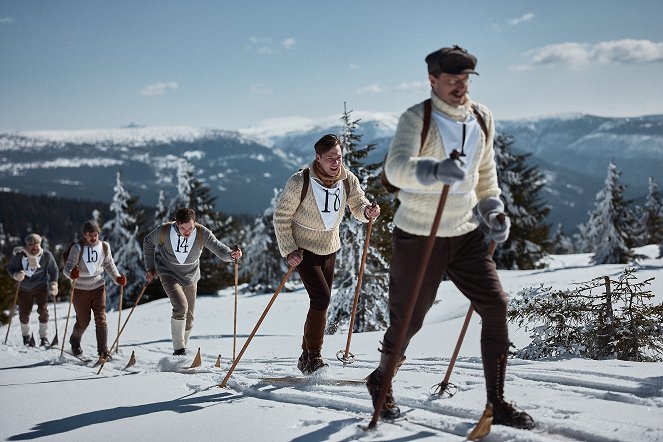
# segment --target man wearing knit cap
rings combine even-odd
[[[386,373],[392,354],[401,365],[411,339],[422,326],[426,314],[434,303],[439,285],[445,274],[468,299],[482,320],[481,349],[488,403],[493,406],[493,423],[528,429],[534,426],[533,418],[504,400],[504,383],[509,344],[507,324],[507,297],[501,286],[494,261],[489,256],[487,241],[504,242],[509,235],[510,221],[503,213],[504,206],[500,198],[493,144],[495,129],[492,113],[488,108],[472,100],[468,94],[470,75],[476,75],[477,58],[458,45],[435,50],[425,58],[431,90],[430,99],[413,106],[401,114],[385,163],[385,172],[389,182],[399,188],[398,198],[400,203],[394,217],[393,245],[389,289],[390,324],[383,337],[380,364],[366,380],[375,407],[382,384],[391,380],[392,373]],[[421,287],[410,323],[402,323],[416,282],[422,252],[430,234],[441,193],[445,185],[449,185],[449,192],[436,235],[430,262],[425,270]],[[400,414],[389,383],[385,402],[380,413],[383,418],[397,418]],[[400,348],[395,347],[405,326],[405,340]],[[456,149],[461,159],[452,159],[451,154]],[[482,222],[486,229],[478,228]]]
[[[19,318],[24,345],[34,344],[29,325],[29,317],[34,303],[36,303],[38,313],[40,346],[49,346],[47,332],[49,315],[48,310],[48,295],[55,297],[58,291],[58,282],[59,272],[54,258],[50,251],[41,248],[42,239],[40,235],[33,233],[26,236],[24,246],[15,247],[7,269],[9,273],[19,284],[19,293],[18,298]]]
[[[83,225],[82,234],[82,239],[72,245],[63,270],[65,276],[75,281],[73,303],[77,318],[70,339],[72,353],[77,356],[82,355],[81,338],[94,315],[97,350],[98,355],[106,360],[110,358],[107,346],[108,335],[106,317],[106,294],[104,278],[104,272],[108,273],[116,284],[122,286],[126,285],[126,277],[120,274],[113,259],[109,242],[100,241],[101,228],[95,221],[88,221]]]
[[[302,373],[309,374],[325,366],[321,356],[328,306],[330,301],[336,253],[341,247],[339,229],[347,205],[356,219],[367,223],[369,218],[377,218],[380,213],[379,205],[372,206],[366,197],[356,176],[343,166],[343,145],[336,135],[327,134],[315,143],[315,159],[307,168],[296,173],[290,177],[276,204],[273,221],[277,241],[281,255],[286,258],[289,265],[297,268],[310,299],[309,311],[305,320],[301,355],[297,365]]]
[[[162,286],[172,305],[171,328],[174,356],[186,356],[186,346],[192,331],[197,290],[197,284],[201,277],[200,268],[200,257],[205,247],[220,259],[227,262],[236,261],[242,257],[242,252],[239,248],[232,250],[226,245],[219,241],[211,230],[196,222],[196,212],[188,207],[176,210],[174,221],[161,224],[144,238],[143,247],[147,282],[151,282],[156,276],[160,278]]]

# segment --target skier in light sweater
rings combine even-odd
[[[508,238],[510,223],[501,200],[493,149],[494,121],[490,109],[472,101],[467,94],[470,74],[475,74],[477,59],[460,46],[438,49],[426,57],[431,88],[431,121],[427,133],[423,134],[425,101],[408,109],[401,116],[385,162],[385,172],[389,182],[398,187],[400,204],[394,217],[393,245],[389,289],[390,324],[383,337],[380,364],[366,380],[375,407],[392,353],[398,360],[398,367],[405,359],[405,352],[411,339],[421,327],[425,316],[435,300],[438,287],[445,274],[471,302],[475,310],[482,317],[481,348],[488,403],[492,404],[494,413],[493,423],[531,429],[535,424],[530,416],[504,400],[503,393],[509,343],[507,323],[507,297],[501,286],[494,261],[488,255],[487,239],[502,243]],[[437,232],[430,262],[427,266],[413,315],[405,334],[405,341],[400,348],[395,348],[400,335],[412,288],[415,283],[422,251],[430,233],[443,185],[450,185],[450,190]],[[400,411],[393,397],[392,388],[388,385],[387,396],[380,413],[383,418],[397,418]],[[460,153],[462,162],[449,157],[454,149]],[[479,227],[482,221],[486,226],[486,234]]]
[[[106,294],[104,278],[104,272],[110,275],[115,284],[122,286],[126,285],[126,277],[120,274],[113,259],[109,242],[100,241],[101,229],[95,221],[87,221],[84,225],[82,231],[82,239],[71,246],[63,271],[65,276],[75,281],[73,297],[73,304],[76,314],[76,320],[70,340],[72,353],[76,356],[82,356],[81,338],[94,315],[97,350],[98,355],[106,360],[111,359],[107,347],[108,333],[106,315]]]
[[[307,169],[299,171],[290,177],[277,201],[273,218],[276,238],[281,255],[286,258],[289,265],[297,268],[310,299],[309,309],[305,320],[301,355],[296,366],[303,374],[310,374],[326,365],[321,356],[328,306],[330,301],[336,253],[340,248],[339,227],[347,205],[356,219],[365,223],[370,218],[377,218],[380,213],[379,205],[372,206],[361,188],[357,177],[343,166],[343,146],[336,135],[327,134],[315,143],[315,159]]]
[[[209,229],[195,222],[195,210],[188,208],[180,208],[175,214],[175,221],[162,224],[147,235],[143,242],[146,276],[148,283],[158,276],[172,305],[171,330],[174,354],[178,356],[186,355],[186,348],[193,326],[197,284],[200,278],[200,257],[205,247],[219,258],[227,262],[236,261],[242,257],[241,249],[232,250],[226,245],[219,241]]]

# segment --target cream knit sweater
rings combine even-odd
[[[339,226],[343,217],[339,217],[334,228],[326,230],[310,183],[304,200],[300,202],[304,179],[301,169],[290,177],[277,201],[273,218],[275,233],[280,253],[284,257],[299,248],[307,250],[319,255],[328,255],[340,250]],[[370,204],[359,184],[358,178],[344,167],[341,180],[348,179],[349,190],[347,200],[345,188],[342,192],[341,208],[347,204],[354,217],[363,222],[369,222],[363,212]],[[311,163],[310,170],[310,179],[320,182]]]
[[[398,194],[400,204],[394,217],[394,224],[401,229],[415,235],[429,235],[442,190],[444,185],[439,182],[429,186],[425,186],[419,183],[415,175],[416,166],[420,157],[433,157],[441,160],[447,157],[437,125],[432,119],[424,146],[420,149],[421,132],[423,125],[423,102],[408,109],[401,116],[385,164],[385,172],[390,182],[401,189]],[[492,113],[485,106],[475,103],[484,119],[488,130],[487,139],[481,130],[480,146],[467,170],[467,176],[454,193],[449,193],[437,233],[438,237],[450,237],[462,235],[477,228],[479,223],[472,210],[479,200],[488,197],[498,197],[501,192],[498,186],[493,144],[495,128]],[[456,121],[464,121],[471,111],[471,101],[469,97],[466,105],[455,107],[448,105],[431,92],[433,112],[439,112]]]

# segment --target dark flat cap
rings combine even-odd
[[[455,45],[452,47],[445,47],[433,52],[426,56],[425,60],[427,64],[429,73],[444,73],[456,75],[461,74],[478,74],[475,70],[477,62],[477,58],[462,47]]]

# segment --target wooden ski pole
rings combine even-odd
[[[7,327],[7,332],[5,337],[4,344],[6,345],[10,329],[18,298],[21,281],[17,282],[17,283],[14,300],[10,311],[9,321]]]
[[[426,270],[435,244],[437,231],[448,195],[450,186],[445,184],[441,193],[436,212],[431,228],[429,236],[423,250],[417,275],[409,297],[410,301],[407,306],[406,312],[401,325],[398,338],[394,346],[394,350],[390,356],[384,379],[380,389],[373,416],[368,428],[374,429],[380,416],[386,397],[388,390],[393,378],[400,355],[401,348],[403,344],[416,306]],[[458,159],[460,154],[455,150],[451,153],[451,158]]]
[[[434,389],[433,394],[440,396],[444,394],[450,388],[449,380],[460,350],[474,310],[473,306],[470,304],[453,353],[448,367],[443,380],[438,384],[431,388]],[[493,257],[497,245],[496,241],[491,239],[489,245],[488,256]],[[501,224],[504,222],[504,215],[497,217]],[[449,397],[453,396],[455,392],[448,393]]]
[[[356,315],[359,297],[363,276],[371,234],[374,219],[370,218],[368,223],[365,243],[362,256],[355,292],[353,306],[350,321],[348,334],[345,351],[341,350],[337,351],[337,359],[345,365],[354,362],[354,355],[350,351],[350,346]],[[373,203],[371,207],[375,207],[375,203]]]
[[[62,357],[64,352],[64,346],[66,341],[66,337],[70,315],[71,309],[73,302],[75,286],[76,281],[74,278],[72,281],[72,285],[71,290],[70,299],[65,327],[63,337],[63,341],[62,343],[60,357]]]
[[[237,324],[238,290],[238,260],[235,260],[234,265],[234,317],[233,340],[233,356],[232,360],[235,361],[236,351],[236,346]],[[234,250],[239,250],[239,246],[235,244]]]
[[[247,348],[257,331],[278,295],[283,288],[285,284],[295,267],[290,266],[288,270],[280,284],[277,288],[275,292],[261,316],[241,350],[239,354],[233,363],[225,377],[221,383],[216,386],[223,388],[226,386],[228,380],[238,364]]]
[[[145,291],[150,282],[146,282],[143,287],[139,294],[121,328],[118,333],[118,335],[113,343],[110,348],[112,349],[119,341],[119,339],[131,316],[139,302]],[[106,361],[106,357],[102,354],[99,359],[99,364],[100,366],[97,374],[99,374],[103,368]]]
[[[59,342],[58,334],[57,313],[56,295],[54,295],[53,298],[54,319],[55,329],[55,335],[51,343],[51,347],[55,347]]]
[[[125,286],[120,285],[119,301],[118,310],[118,332],[117,334],[119,338],[122,311],[123,297],[123,287]],[[119,339],[115,347],[115,353],[117,354],[119,350]],[[110,347],[110,352],[112,352],[114,347]]]

